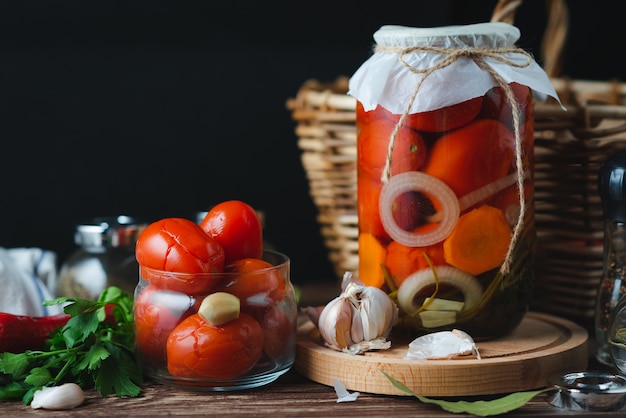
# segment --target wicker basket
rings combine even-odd
[[[599,82],[552,77],[553,85],[569,111],[565,112],[555,103],[538,103],[535,107],[535,207],[537,234],[537,249],[534,296],[531,305],[532,309],[557,315],[573,320],[591,330],[593,326],[595,299],[603,267],[603,222],[602,209],[597,187],[597,178],[600,164],[616,151],[626,148],[626,85],[616,82]],[[314,80],[306,81],[294,99],[288,100],[287,106],[297,124],[296,131],[303,164],[310,184],[310,193],[319,212],[318,221],[332,262],[338,277],[358,269],[358,231],[356,209],[356,100],[347,95],[347,78],[341,77],[331,83],[322,83]],[[492,20],[508,21],[519,2],[500,1]],[[560,1],[549,2],[555,9],[550,11],[562,25],[567,16]],[[559,63],[552,59],[549,74],[558,71]],[[567,32],[562,26],[556,25],[557,34]],[[553,40],[562,42],[563,36],[550,35]]]
[[[303,85],[295,99],[289,100],[287,105],[292,111],[292,118],[297,121],[296,134],[299,138],[298,145],[302,151],[301,160],[307,174],[310,187],[310,193],[318,210],[318,221],[321,226],[321,233],[337,275],[341,277],[346,271],[355,271],[358,267],[358,232],[356,208],[356,100],[346,94],[348,87],[348,79],[342,76],[333,83],[321,83],[315,80],[308,81]]]

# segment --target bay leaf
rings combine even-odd
[[[415,397],[424,403],[435,404],[441,407],[443,410],[454,413],[466,413],[478,416],[492,416],[506,413],[521,407],[537,395],[554,389],[548,388],[532,391],[528,391],[512,393],[496,399],[485,401],[467,401],[463,400],[457,401],[453,401],[434,399],[418,395],[399,381],[395,379],[383,371],[381,371],[393,385],[397,389],[407,394]]]

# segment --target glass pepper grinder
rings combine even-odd
[[[615,154],[602,164],[598,179],[598,185],[604,213],[604,249],[603,274],[597,294],[595,318],[595,332],[598,344],[598,348],[596,356],[597,360],[603,364],[613,366],[613,363],[608,345],[608,330],[612,315],[622,297],[626,292],[626,150]]]
[[[620,300],[612,314],[609,324],[607,335],[607,339],[613,364],[621,373],[626,375],[626,296],[622,296]]]
[[[138,236],[148,224],[132,217],[122,215],[115,217],[99,217],[77,225],[75,230],[74,241],[79,248],[65,261],[61,267],[56,296],[75,297],[92,300],[96,300],[104,289],[110,286],[116,286],[132,294],[136,285],[139,266],[135,258],[135,246]]]

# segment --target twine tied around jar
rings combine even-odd
[[[401,126],[408,115],[422,84],[429,75],[438,70],[447,67],[459,59],[463,58],[472,60],[477,66],[486,71],[493,77],[505,93],[506,99],[511,106],[514,131],[517,178],[517,186],[519,194],[520,210],[518,217],[505,258],[501,267],[501,274],[509,273],[513,250],[522,232],[526,209],[524,190],[525,173],[523,168],[521,136],[520,131],[520,109],[512,90],[506,81],[490,66],[485,62],[485,58],[493,59],[510,66],[520,68],[528,67],[532,61],[531,55],[519,47],[504,47],[497,48],[475,47],[448,48],[427,46],[396,47],[376,45],[373,51],[385,53],[399,53],[398,58],[402,65],[415,74],[424,74],[417,84],[403,113],[391,134],[387,152],[385,167],[381,176],[381,181],[386,184],[391,176],[391,162],[394,143]],[[433,67],[422,69],[415,68],[405,61],[404,56],[416,52],[436,53],[445,57]],[[527,59],[524,63],[517,63],[503,56],[508,53],[520,54]]]

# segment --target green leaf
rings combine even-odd
[[[513,393],[500,398],[488,401],[451,401],[427,398],[416,394],[403,384],[383,371],[381,371],[390,381],[395,388],[407,394],[414,396],[424,403],[435,404],[439,406],[446,411],[454,413],[467,413],[479,416],[490,416],[503,414],[521,407],[537,395],[553,389],[546,389],[531,391]]]
[[[119,287],[114,286],[110,286],[103,291],[100,295],[98,301],[106,303],[117,303],[119,300],[124,298],[125,294]]]
[[[40,387],[30,387],[24,394],[22,397],[22,401],[25,405],[29,405],[32,401],[34,397],[34,393],[35,391],[40,389]]]
[[[28,356],[28,352],[15,354],[15,353],[5,352],[0,355],[0,372],[10,375],[15,379],[21,378],[27,371],[30,365],[30,360]]]
[[[133,397],[138,395],[142,389],[138,386],[143,380],[141,370],[130,354],[125,350],[112,344],[106,344],[106,348],[110,351],[111,357],[103,361],[101,366],[96,373],[95,385],[97,390],[104,396],[114,392],[121,397]]]
[[[105,341],[114,344],[131,352],[135,352],[135,343],[134,336],[132,328],[127,328],[120,326],[120,332],[110,333],[107,339],[103,338],[103,342]]]
[[[94,370],[101,367],[102,360],[106,359],[110,356],[110,352],[106,348],[99,344],[93,344],[90,348],[81,364],[85,364],[86,367],[90,370]]]
[[[64,307],[64,312],[74,317],[79,316],[80,314],[92,312],[96,311],[97,309],[101,307],[100,303],[92,301],[79,299],[74,299],[73,303],[70,304]]]
[[[0,387],[0,400],[4,400],[19,399],[23,397],[28,391],[30,387],[19,382],[14,381],[6,385]]]
[[[97,330],[99,323],[96,312],[85,312],[71,318],[62,329],[62,334],[65,339],[67,347],[70,348],[74,347],[76,344],[84,342],[87,338]]]
[[[95,386],[99,393],[104,397],[108,396],[110,394],[114,391],[115,382],[117,377],[117,371],[112,369],[111,367],[106,367],[106,363],[104,367],[100,367],[95,374],[94,379]]]
[[[52,381],[52,376],[49,370],[45,368],[39,367],[33,367],[30,371],[24,380],[24,382],[33,386],[43,386],[47,384],[51,379]]]

